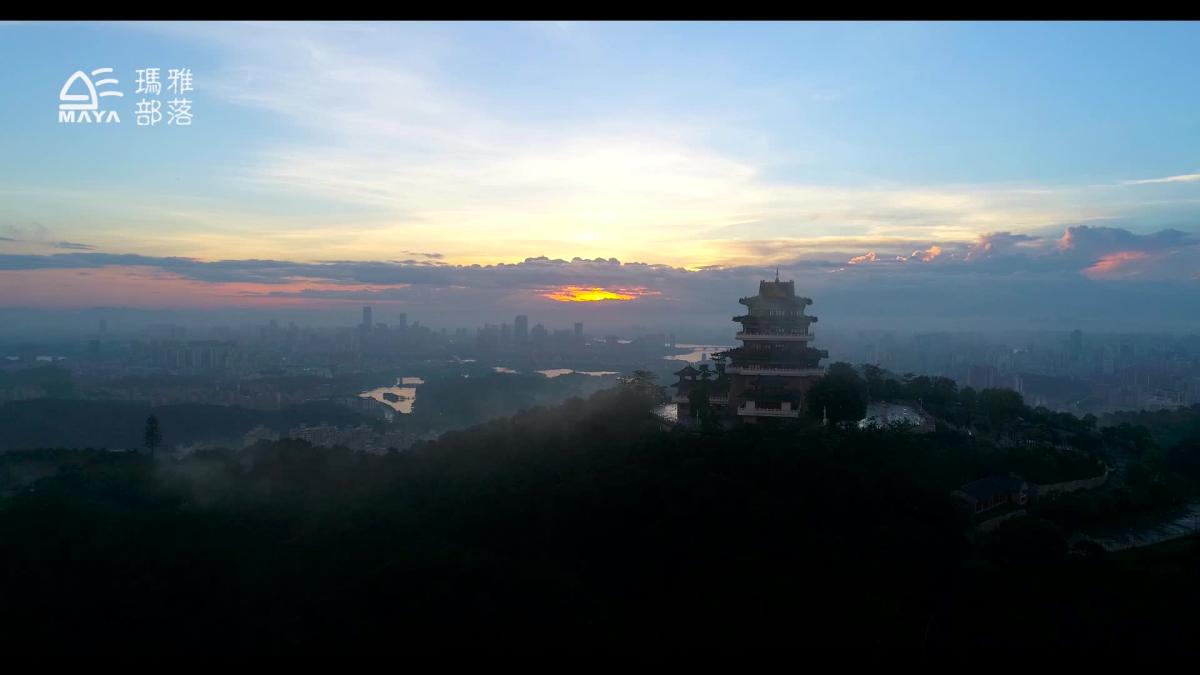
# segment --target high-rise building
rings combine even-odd
[[[1068,344],[1068,351],[1071,358],[1077,360],[1082,356],[1083,350],[1083,339],[1082,332],[1078,329],[1076,329],[1071,332]]]
[[[514,339],[517,344],[523,344],[528,341],[529,336],[528,317],[525,315],[517,315],[514,320]]]
[[[476,344],[478,350],[488,352],[496,350],[500,343],[500,327],[494,324],[485,324],[482,328],[478,329],[477,333]]]
[[[403,312],[399,314],[398,321],[398,330],[402,332],[406,330],[408,326],[407,321],[407,314]]]
[[[998,386],[999,372],[996,367],[986,364],[977,364],[970,367],[967,372],[967,386],[971,387],[978,390],[994,388]]]
[[[361,325],[366,329],[370,329],[373,325],[372,307],[368,306],[364,306],[362,309],[362,318]]]
[[[583,334],[583,322],[576,322],[574,325],[574,336],[577,338],[581,338]]]

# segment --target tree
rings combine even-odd
[[[864,364],[860,367],[867,385],[869,396],[876,399],[887,397],[884,390],[886,379],[883,369],[877,364]]]
[[[867,400],[867,385],[852,365],[841,361],[830,365],[825,375],[813,385],[809,393],[808,409],[811,416],[820,417],[827,413],[830,422],[858,421],[865,416]]]
[[[987,420],[993,431],[999,432],[1017,421],[1024,408],[1022,397],[1017,392],[1007,389],[993,389],[984,389],[978,396],[978,405],[982,414]]]
[[[662,403],[667,399],[665,388],[656,383],[657,376],[652,371],[640,370],[634,370],[630,376],[619,378],[619,382],[621,386],[639,395],[647,396],[655,403]]]
[[[725,375],[725,356],[723,352],[717,352],[710,355],[709,358],[713,363],[713,367],[715,371],[717,379],[722,379]]]
[[[702,421],[706,419],[712,413],[707,384],[698,382],[697,386],[693,386],[688,393],[689,410],[691,416]]]
[[[153,458],[156,449],[161,443],[161,434],[157,417],[152,414],[146,420],[143,441],[144,447],[148,450]]]
[[[966,425],[972,425],[976,415],[978,402],[977,391],[973,388],[968,386],[959,391],[959,402],[962,412],[960,423]]]
[[[690,416],[703,422],[707,422],[713,413],[710,401],[710,388],[713,377],[713,373],[708,364],[699,364],[697,369],[698,373],[697,380],[693,382],[688,394]]]
[[[1194,438],[1172,447],[1168,455],[1167,464],[1170,469],[1194,481],[1200,482],[1200,439]]]

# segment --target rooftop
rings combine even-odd
[[[1019,477],[1011,476],[990,476],[985,478],[967,483],[960,488],[962,492],[975,499],[984,500],[998,494],[1010,494],[1020,491],[1025,485],[1025,481]]]

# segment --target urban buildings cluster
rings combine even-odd
[[[1083,415],[1125,410],[1172,408],[1200,404],[1200,335],[1089,333],[1077,330],[1067,332],[1035,331],[984,334],[939,332],[914,334],[841,332],[831,339],[831,360],[876,364],[900,376],[907,373],[949,377],[963,387],[1012,389],[1022,394],[1028,404]]]

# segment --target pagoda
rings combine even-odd
[[[688,364],[682,369],[674,373],[679,379],[674,385],[676,392],[672,400],[677,406],[677,418],[687,424],[699,411],[693,410],[693,405],[698,400],[694,397],[699,394],[705,405],[715,416],[723,418],[728,416],[728,395],[730,383],[729,376],[724,372],[723,359],[718,359],[714,369],[710,369],[709,364],[700,364],[698,368]]]
[[[747,307],[748,313],[732,318],[742,326],[736,337],[743,345],[722,353],[730,361],[724,370],[729,379],[728,411],[747,423],[759,423],[764,420],[798,418],[805,406],[808,390],[825,373],[819,362],[828,356],[828,351],[812,348],[810,327],[818,318],[805,314],[805,309],[813,300],[795,295],[794,281],[780,282],[777,271],[775,281],[761,281],[756,296],[740,298],[739,303]]]

